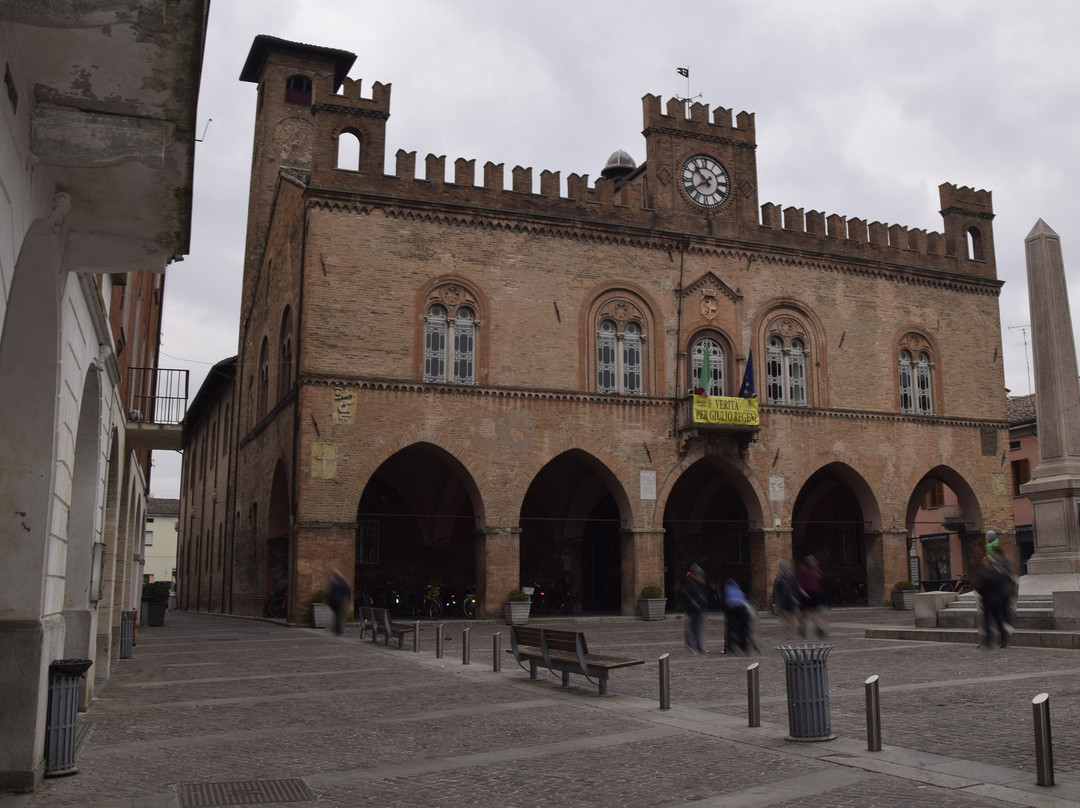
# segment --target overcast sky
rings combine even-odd
[[[446,155],[449,171],[457,157],[506,164],[506,177],[516,165],[562,172],[597,176],[612,151],[622,148],[643,162],[642,95],[687,96],[687,84],[675,68],[690,67],[690,94],[703,103],[756,113],[759,201],[941,232],[938,187],[943,181],[993,191],[996,262],[1004,287],[999,301],[1007,387],[1017,396],[1033,391],[1023,327],[1029,324],[1023,240],[1040,217],[1061,235],[1076,315],[1080,246],[1077,192],[1080,126],[1080,4],[1072,0],[670,0],[662,4],[635,0],[212,0],[200,101],[197,144],[191,253],[167,273],[161,367],[190,368],[192,398],[213,363],[235,354],[256,88],[237,79],[254,37],[263,34],[357,53],[350,77],[362,80],[366,97],[374,80],[393,84],[386,153],[391,174],[396,150],[416,151],[421,172],[426,154]],[[180,453],[154,452],[153,496],[178,497]]]

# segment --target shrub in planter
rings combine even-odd
[[[163,626],[170,592],[170,584],[166,581],[156,581],[156,582],[144,584],[142,592],[142,599],[146,611],[145,620],[147,626]]]
[[[332,621],[332,610],[328,603],[328,594],[325,590],[320,588],[314,591],[312,595],[312,614],[313,624],[315,628],[325,628]]]
[[[639,610],[641,615],[644,620],[663,620],[666,606],[666,598],[664,597],[662,588],[654,585],[647,585],[641,590],[639,604]]]
[[[504,617],[508,625],[523,625],[527,623],[529,617],[531,605],[530,599],[523,590],[519,588],[514,588],[508,593],[506,602],[504,605]]]
[[[913,582],[904,580],[895,583],[893,589],[893,604],[895,609],[900,610],[910,610],[914,608],[914,599],[915,587]]]

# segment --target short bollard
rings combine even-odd
[[[443,656],[443,624],[439,624],[436,629],[436,658],[440,660]]]
[[[413,653],[419,653],[420,621],[416,621],[414,625],[413,640]]]
[[[1049,704],[1049,697],[1047,693],[1043,693],[1036,696],[1032,701],[1034,722],[1037,782],[1038,786],[1051,786],[1055,785]]]
[[[748,709],[748,726],[752,728],[761,727],[759,675],[759,663],[755,662],[747,667],[747,687]]]
[[[659,670],[660,710],[667,710],[671,708],[670,697],[670,675],[669,666],[670,658],[668,653],[664,653],[659,659]]]
[[[881,750],[881,734],[879,688],[879,675],[873,675],[865,681],[866,712],[867,726],[867,745],[868,751],[876,752]]]
[[[470,664],[470,628],[464,628],[462,635],[462,664],[466,665]]]
[[[497,632],[492,636],[493,668],[493,672],[497,673],[501,671],[501,632]]]

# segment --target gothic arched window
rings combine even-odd
[[[801,310],[791,305],[785,305],[772,312],[764,321],[765,355],[765,395],[768,404],[792,406],[809,406],[811,402],[809,373],[812,366],[811,353],[814,342],[809,319]]]
[[[700,387],[706,396],[721,396],[726,395],[725,383],[725,352],[723,344],[718,337],[707,336],[697,340],[693,345],[691,351],[691,385],[696,389]],[[708,356],[709,371],[706,378],[702,379],[702,373],[706,360]]]
[[[471,385],[477,383],[478,370],[483,364],[480,359],[483,302],[475,292],[461,283],[449,282],[435,287],[426,297],[427,307],[424,319],[423,354],[423,381],[428,382],[442,382]]]
[[[586,366],[597,393],[636,396],[644,396],[649,385],[650,361],[648,346],[649,319],[648,310],[639,296],[625,290],[611,290],[596,298],[588,310],[587,318],[588,328],[587,339],[591,340],[590,359]]]
[[[933,380],[935,365],[929,340],[919,334],[909,333],[902,338],[898,361],[898,387],[900,411],[907,414],[926,415],[933,415],[935,411],[934,401]]]

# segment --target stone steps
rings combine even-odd
[[[962,643],[974,646],[979,642],[979,633],[973,628],[927,628],[905,627],[884,627],[865,629],[865,638],[870,639],[905,640],[910,641]],[[1010,638],[1010,645],[1017,647],[1037,647],[1070,650],[1080,650],[1080,631],[1016,630]]]
[[[1053,630],[1055,626],[1052,596],[1024,596],[1018,599],[1014,622],[1014,627],[1018,630],[1027,630],[1038,631]],[[942,629],[973,629],[977,627],[979,618],[976,598],[970,595],[965,595],[948,604],[937,613],[938,627]]]

